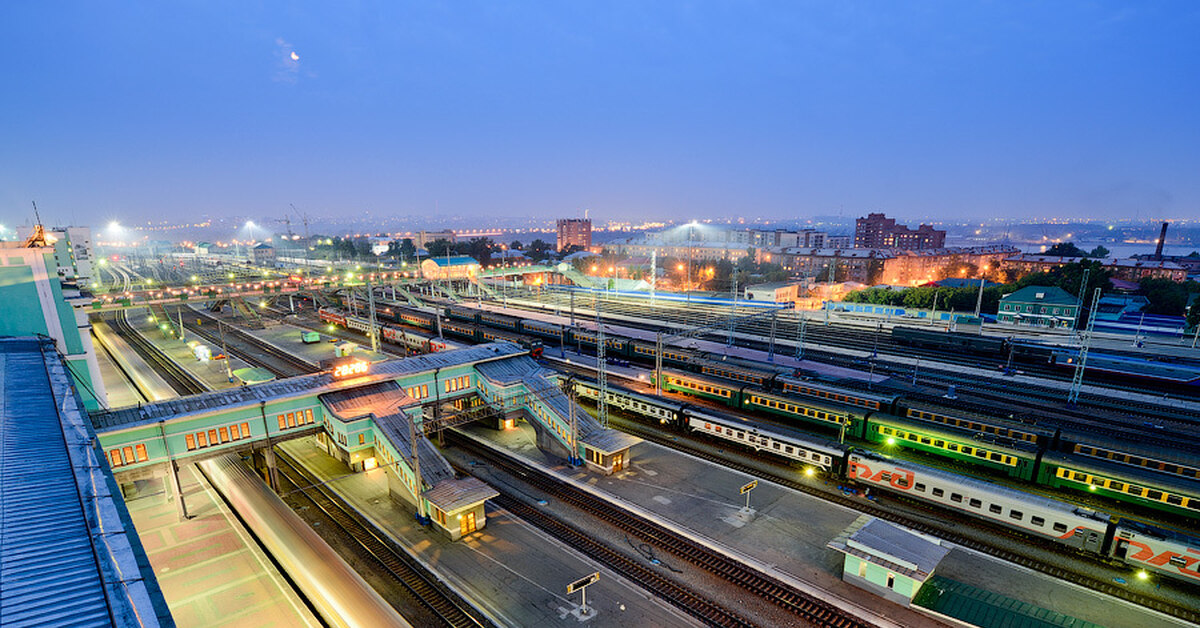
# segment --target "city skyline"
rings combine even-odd
[[[293,202],[310,216],[430,214],[481,217],[499,214],[547,219],[584,213],[619,220],[641,217],[705,219],[740,214],[776,219],[808,215],[862,215],[875,210],[906,219],[965,217],[1153,218],[1186,216],[1198,206],[1195,101],[1199,11],[1188,3],[1145,5],[932,3],[920,7],[770,4],[757,7],[609,4],[601,8],[373,5],[350,9],[277,11],[232,4],[185,9],[76,6],[66,11],[34,5],[5,7],[3,127],[6,147],[0,152],[0,221],[25,222],[35,199],[53,222],[141,221],[171,216],[283,215]]]

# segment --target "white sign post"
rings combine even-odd
[[[746,497],[746,503],[745,510],[748,511],[750,510],[750,494],[753,489],[757,487],[758,480],[752,480],[752,481],[744,485],[740,488],[740,494],[744,494]]]
[[[580,615],[588,615],[591,611],[587,605],[586,600],[586,587],[597,582],[600,576],[599,571],[569,584],[566,590],[569,595],[577,590],[581,592],[581,600]]]

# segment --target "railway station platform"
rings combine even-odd
[[[174,505],[160,491],[129,495],[127,506],[176,624],[181,628],[252,626],[273,627],[306,626],[317,627],[322,625],[226,504],[194,466],[187,466],[178,472],[191,519],[180,520]],[[142,483],[141,488],[153,490],[149,484]]]
[[[195,356],[188,342],[198,339],[186,333],[183,340],[167,335],[158,327],[159,323],[150,320],[148,310],[140,309],[129,309],[127,313],[129,323],[136,329],[150,342],[211,390],[221,390],[241,386],[237,381],[230,382],[226,372],[225,360],[209,360],[201,363]],[[235,358],[229,358],[229,369],[234,370],[253,366]],[[222,352],[219,346],[211,347],[213,357],[218,355]],[[184,311],[183,316],[187,316],[188,312]]]
[[[119,408],[134,405],[144,400],[133,383],[127,378],[106,351],[101,349],[96,352],[97,360],[107,396],[106,407],[111,408]]]
[[[286,322],[275,324],[272,320],[262,329],[249,329],[237,325],[239,319],[226,312],[214,313],[209,312],[208,315],[238,327],[242,331],[286,352],[297,356],[315,365],[319,365],[322,361],[335,358],[335,346],[348,341],[326,333],[315,325],[311,328],[294,325]],[[355,343],[354,356],[374,362],[382,361],[391,357],[381,352],[373,352],[368,343]],[[300,339],[302,332],[314,330],[321,334],[321,339],[319,343],[305,344]]]
[[[631,450],[631,467],[600,482],[591,474],[559,465],[539,451],[530,428],[520,427],[500,432],[481,426],[467,426],[459,430],[478,441],[552,471],[556,476],[673,528],[685,530],[697,538],[803,590],[812,591],[840,605],[857,609],[881,623],[904,626],[937,625],[932,618],[876,598],[864,597],[864,592],[841,580],[842,555],[826,547],[862,513],[761,480],[751,495],[752,519],[738,515],[746,500],[738,490],[753,477],[643,441]],[[1109,627],[1182,626],[1188,625],[1153,612],[963,548],[953,547],[937,567],[938,574],[986,591]],[[815,478],[806,480],[817,483],[826,481]]]
[[[322,451],[312,440],[296,440],[278,446],[322,480],[375,525],[389,535],[462,596],[474,603],[499,626],[579,626],[578,597],[565,595],[566,584],[599,570],[602,579],[588,588],[588,603],[595,611],[585,626],[694,626],[698,623],[572,548],[567,547],[501,509],[488,507],[489,527],[470,534],[456,544],[416,523],[409,512],[389,498],[389,483],[380,469],[349,475],[347,466]]]

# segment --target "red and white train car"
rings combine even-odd
[[[856,451],[848,457],[847,477],[861,483],[966,513],[972,516],[985,519],[1069,546],[1102,554],[1111,519],[1109,515],[1020,491],[913,463]]]

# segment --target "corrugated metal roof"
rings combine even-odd
[[[166,401],[93,414],[92,421],[97,431],[104,431],[126,428],[192,414],[201,414],[226,407],[341,389],[345,385],[335,382],[327,372],[283,379],[265,383],[183,397]],[[371,374],[358,378],[367,381],[381,381],[401,376],[480,361],[502,358],[524,352],[520,347],[507,343],[488,343],[467,348],[405,358],[399,358],[371,364]]]
[[[932,576],[913,598],[913,605],[922,607],[939,614],[974,626],[1016,628],[1102,628],[1097,624],[1083,620],[939,576]]]
[[[455,478],[455,473],[449,464],[427,438],[418,438],[418,455],[422,482],[432,487],[443,481]],[[375,417],[375,422],[385,436],[396,448],[407,464],[411,457],[411,447],[409,418],[405,412],[398,412],[387,415]]]
[[[344,420],[356,418],[372,413],[381,416],[393,413],[398,408],[411,404],[414,400],[406,394],[396,382],[391,380],[319,395],[321,400],[335,415]]]
[[[519,358],[476,365],[476,370],[490,381],[505,386],[521,383],[536,397],[567,423],[569,415],[571,401],[554,382],[555,372],[542,367],[529,357],[523,356]],[[581,442],[605,453],[621,451],[641,442],[640,438],[615,430],[603,428],[595,418],[576,403],[575,413]]]
[[[97,448],[87,418],[51,340],[5,339],[0,340],[0,404],[0,567],[0,626],[147,626],[172,625],[169,614],[108,469]]]
[[[475,477],[466,477],[459,479],[445,480],[423,493],[430,502],[448,514],[458,510],[498,496],[498,492]]]

